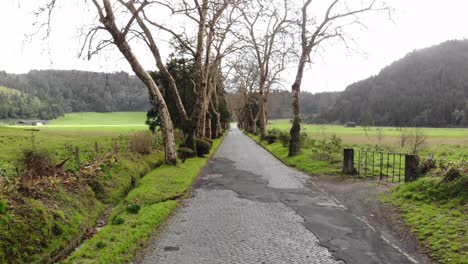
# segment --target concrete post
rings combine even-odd
[[[344,154],[343,165],[343,173],[346,174],[354,174],[354,149],[344,149],[343,156]]]
[[[416,155],[411,155],[407,154],[406,156],[405,154],[405,182],[410,182],[414,181],[418,178],[419,174],[419,157]]]

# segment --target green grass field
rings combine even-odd
[[[69,127],[92,126],[106,126],[125,127],[132,126],[136,127],[145,126],[146,114],[145,112],[119,112],[105,113],[85,112],[80,113],[71,113],[57,119],[50,121],[47,127],[64,127],[71,126]]]
[[[409,152],[404,148],[400,148],[400,138],[401,132],[399,128],[391,127],[357,127],[351,128],[338,125],[323,125],[301,124],[301,131],[307,133],[311,138],[320,139],[328,138],[334,134],[341,138],[346,146],[353,146],[358,148],[363,146],[376,145],[384,145],[389,151],[402,152]],[[426,141],[419,155],[427,155],[432,154],[437,158],[447,158],[451,160],[458,160],[462,158],[468,158],[468,128],[420,128],[426,138]],[[281,119],[279,120],[273,120],[269,121],[269,128],[276,128],[285,131],[289,131],[291,124],[288,119]],[[414,128],[402,128],[410,131]]]
[[[33,144],[42,148],[45,148],[53,152],[59,160],[69,156],[66,146],[78,147],[84,156],[88,155],[94,151],[96,141],[103,152],[113,146],[116,139],[122,139],[127,135],[139,131],[145,131],[148,129],[144,122],[146,118],[146,113],[142,112],[116,112],[114,113],[75,113],[67,114],[63,117],[53,120],[47,125],[39,127],[21,126],[0,126],[0,144],[2,151],[0,151],[0,161],[9,162],[17,159],[23,149],[30,148]]]
[[[302,131],[317,135],[326,134],[335,134],[339,136],[367,136],[364,127],[357,127],[351,128],[338,125],[323,125],[305,124],[301,124]],[[444,138],[464,140],[468,145],[468,128],[422,128],[424,134],[429,138]],[[392,137],[398,137],[400,134],[400,130],[395,127],[368,127],[367,135],[375,137],[382,131],[383,136]],[[290,130],[291,124],[288,119],[269,120],[269,126],[283,130]]]

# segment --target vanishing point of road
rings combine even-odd
[[[260,263],[276,264],[283,263],[354,263],[358,264],[375,263],[390,263],[394,264],[419,263],[416,259],[389,240],[363,218],[356,215],[344,206],[339,201],[309,180],[310,176],[284,165],[234,126],[233,125],[219,148],[203,170],[194,188],[192,197],[184,201],[182,206],[163,229],[152,240],[140,258],[140,263],[188,264],[243,263],[241,264]]]

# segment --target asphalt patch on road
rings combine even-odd
[[[233,191],[241,198],[268,203],[282,203],[292,209],[304,219],[304,227],[317,236],[320,241],[320,245],[328,248],[335,258],[344,262],[364,264],[371,263],[413,263],[381,238],[379,230],[373,231],[361,221],[352,215],[352,213],[339,204],[331,197],[311,185],[306,185],[302,188],[292,189],[280,189],[268,187],[268,181],[261,175],[237,168],[233,160],[218,157],[212,158],[202,172],[203,177],[196,183],[195,188],[218,189],[225,189]]]

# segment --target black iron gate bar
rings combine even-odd
[[[385,179],[387,182],[391,176],[391,182],[395,182],[397,177],[397,182],[401,182],[402,178],[401,176],[404,176],[405,163],[404,156],[407,154],[403,153],[390,153],[371,151],[363,150],[359,150],[358,153],[357,167],[357,171],[359,175],[364,176],[374,177],[379,176],[381,181]]]

